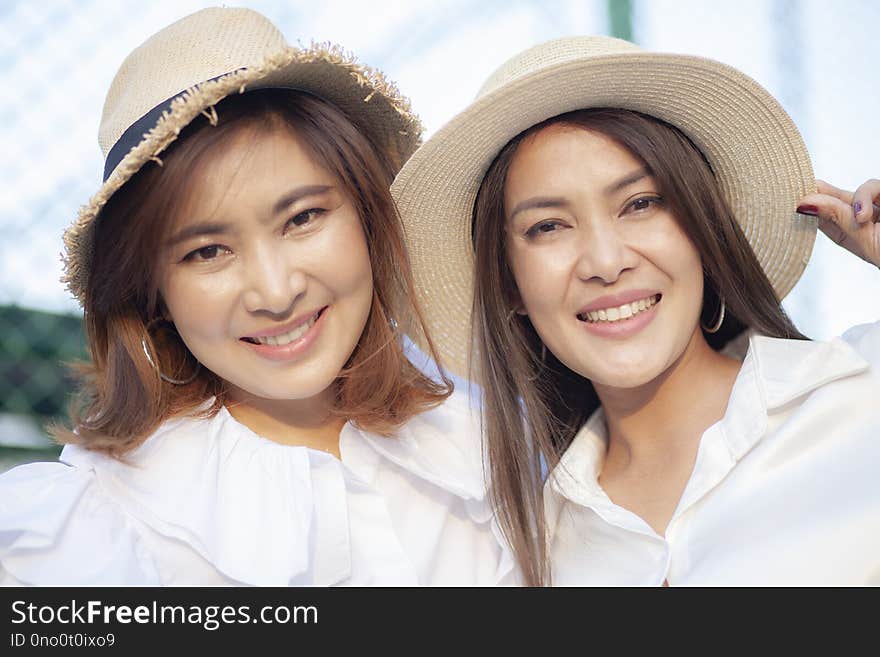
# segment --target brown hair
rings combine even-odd
[[[396,166],[336,107],[303,91],[272,89],[231,96],[216,106],[219,122],[203,116],[186,127],[159,161],[148,163],[110,199],[97,220],[94,253],[84,301],[84,321],[91,362],[73,366],[82,383],[70,409],[74,431],[58,426],[51,429],[57,441],[75,443],[119,457],[138,446],[165,420],[175,415],[198,413],[211,417],[225,401],[224,381],[203,367],[187,385],[175,385],[161,379],[159,371],[172,378],[186,380],[198,365],[174,331],[147,331],[162,314],[162,302],[158,290],[159,255],[177,210],[187,201],[192,175],[240,130],[290,129],[322,166],[336,177],[359,214],[366,237],[374,281],[372,306],[361,338],[336,382],[336,414],[350,419],[366,430],[387,436],[414,415],[440,404],[452,391],[452,383],[441,373],[442,383],[425,376],[404,355],[400,326],[415,324],[428,336],[414,294],[401,224],[389,190]],[[146,360],[143,339],[159,369]],[[437,359],[428,337],[428,352]],[[203,408],[212,396],[213,405]]]
[[[716,350],[747,327],[773,337],[806,339],[789,320],[718,186],[708,162],[692,142],[675,127],[637,112],[615,109],[589,109],[560,115],[534,126],[514,138],[500,152],[484,178],[475,203],[472,231],[475,251],[474,344],[481,345],[475,371],[479,371],[484,395],[484,420],[491,471],[493,505],[528,585],[540,585],[549,582],[542,495],[544,474],[542,466],[552,470],[584,422],[600,405],[592,383],[569,369],[548,351],[542,360],[542,343],[528,318],[512,312],[517,295],[515,281],[507,261],[504,198],[507,173],[521,142],[549,125],[560,124],[597,132],[619,143],[645,164],[669,207],[700,254],[704,271],[704,322],[711,324],[722,296],[728,310],[720,332],[706,335],[707,341]]]

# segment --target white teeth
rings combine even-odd
[[[601,321],[613,322],[628,319],[639,313],[649,309],[659,301],[660,295],[654,295],[650,297],[616,307],[582,313],[578,316],[582,321],[597,322]]]
[[[281,346],[286,345],[299,339],[307,333],[309,329],[313,326],[317,320],[319,313],[315,313],[308,321],[300,325],[288,332],[280,335],[259,337],[253,338],[261,344],[275,346]]]

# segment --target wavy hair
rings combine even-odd
[[[190,172],[199,170],[242,130],[289,130],[339,183],[358,212],[365,233],[374,280],[372,305],[362,336],[337,380],[334,413],[380,435],[390,435],[409,418],[442,402],[452,391],[452,383],[441,373],[439,382],[426,376],[408,360],[403,351],[401,327],[414,325],[428,335],[415,299],[401,223],[389,190],[397,166],[358,130],[339,108],[305,92],[270,88],[232,96],[217,104],[217,124],[203,116],[186,127],[158,162],[149,162],[109,200],[97,220],[93,262],[84,297],[84,323],[90,362],[73,364],[80,384],[70,408],[72,428],[57,425],[50,428],[58,442],[78,444],[119,457],[138,446],[168,418],[183,414],[201,413],[208,417],[220,409],[227,395],[223,380],[204,368],[186,385],[175,385],[160,378],[159,370],[176,379],[187,379],[196,362],[174,331],[151,335],[147,328],[161,315],[162,305],[158,286],[159,254],[175,217],[190,193]],[[158,369],[147,360],[144,345],[150,350]],[[428,352],[436,359],[436,353],[428,337]]]

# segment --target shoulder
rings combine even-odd
[[[158,577],[137,531],[128,518],[99,485],[93,469],[57,462],[22,465],[0,476],[0,584],[71,585],[159,584]],[[64,455],[77,450],[67,447]]]
[[[861,357],[865,359],[876,372],[880,367],[880,322],[864,324],[853,327],[846,331],[839,339],[857,352]]]
[[[70,585],[160,584],[160,579],[144,537],[142,517],[148,516],[146,505],[133,503],[139,497],[160,499],[163,491],[175,487],[174,481],[191,481],[193,464],[204,452],[204,442],[214,430],[215,419],[186,418],[167,420],[143,444],[121,459],[75,445],[66,445],[57,462],[26,464],[0,475],[0,583]]]
[[[456,391],[440,404],[411,418],[387,438],[355,427],[344,430],[341,440],[353,447],[360,445],[379,457],[380,461],[390,463],[406,472],[408,477],[429,482],[460,498],[481,501],[485,498],[486,487],[483,476],[483,455],[479,414],[467,395]]]
[[[466,394],[456,389],[443,403],[412,418],[399,432],[404,440],[418,449],[438,456],[445,455],[464,467],[475,470],[482,470],[484,460],[481,417],[478,403]]]

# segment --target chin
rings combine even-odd
[[[332,386],[338,377],[339,371],[338,369],[331,373],[323,373],[317,376],[300,377],[295,380],[288,380],[277,378],[271,382],[271,387],[260,391],[259,396],[267,399],[284,400],[302,400],[314,398],[320,396]]]
[[[622,389],[633,389],[646,385],[653,381],[665,371],[665,367],[658,363],[640,363],[636,366],[629,364],[625,366],[613,366],[606,362],[599,368],[584,368],[578,372],[589,379],[595,384],[611,388]]]

